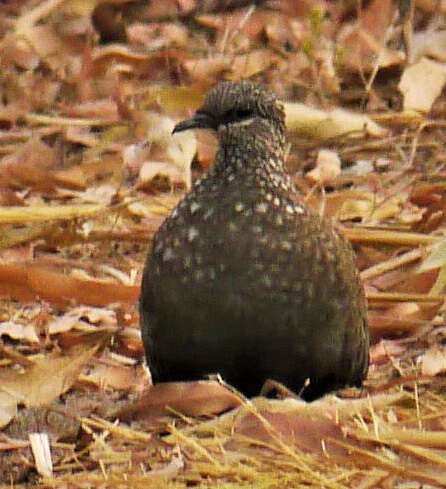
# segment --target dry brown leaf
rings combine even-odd
[[[446,30],[432,30],[430,29],[425,31],[415,32],[413,36],[411,55],[411,62],[417,62],[424,56],[443,62],[446,62]]]
[[[81,371],[96,351],[98,350],[98,345],[85,350],[85,345],[80,351],[67,356],[48,355],[35,361],[33,366],[27,369],[23,373],[12,370],[0,371],[0,391],[8,394],[12,396],[19,402],[28,407],[35,407],[48,405],[55,401],[60,395],[68,390],[77,379]]]
[[[105,206],[110,205],[112,202],[114,197],[116,196],[117,190],[115,186],[108,184],[98,185],[89,187],[82,191],[71,190],[65,189],[58,189],[58,195],[65,197],[76,197],[78,201],[85,203],[90,203],[99,204]]]
[[[341,161],[337,152],[330,150],[323,149],[318,152],[315,168],[306,174],[307,178],[314,182],[320,183],[324,183],[332,181],[341,174]]]
[[[273,61],[272,55],[271,51],[258,49],[245,54],[236,56],[231,62],[230,67],[232,73],[229,77],[229,79],[236,81],[241,79],[248,78],[267,70]]]
[[[56,161],[56,154],[53,148],[36,138],[32,138],[27,142],[16,153],[6,156],[0,161],[0,181],[3,186],[10,186],[19,184],[36,186],[45,189],[53,188],[54,183],[48,172],[55,167]]]
[[[0,322],[0,336],[6,335],[13,339],[30,343],[38,343],[39,339],[36,333],[34,326],[30,324],[26,325],[19,324],[12,321]]]
[[[74,300],[80,303],[96,306],[104,306],[116,302],[136,303],[139,295],[139,286],[132,286],[109,282],[90,280],[81,280],[50,270],[45,267],[14,265],[0,265],[0,295],[9,297],[24,301],[34,300],[38,297],[48,301],[60,304],[70,302]]]
[[[443,346],[435,345],[427,350],[418,360],[421,366],[421,371],[423,375],[432,376],[442,373],[446,371],[446,351]]]
[[[144,114],[144,126],[147,132],[147,141],[151,143],[156,143],[162,152],[157,154],[158,159],[167,159],[174,163],[176,168],[168,169],[167,165],[161,162],[149,162],[141,168],[141,172],[139,176],[141,185],[147,185],[157,174],[170,176],[172,183],[180,183],[184,182],[189,189],[191,185],[191,175],[190,166],[196,152],[197,145],[194,131],[189,131],[182,133],[178,133],[172,138],[172,132],[175,125],[173,118],[153,112],[148,112]],[[154,160],[154,151],[156,148],[151,147],[150,150],[151,159]],[[153,165],[153,176],[149,165]],[[166,168],[161,168],[164,164]]]
[[[396,5],[390,0],[372,0],[365,9],[361,9],[359,18],[357,22],[353,24],[346,24],[341,27],[337,41],[341,53],[340,58],[341,65],[353,71],[365,72],[369,72],[376,67],[387,67],[400,64],[404,59],[404,54],[400,52],[389,49],[386,45],[386,41]]]
[[[406,68],[403,73],[398,87],[404,97],[404,103],[403,101],[404,110],[409,111],[413,110],[426,113],[430,111],[434,101],[441,93],[446,81],[446,71],[444,65],[423,57],[419,62]]]
[[[430,13],[439,12],[445,12],[446,10],[446,0],[416,0],[416,6]]]
[[[122,366],[101,364],[97,363],[90,368],[88,374],[80,376],[80,380],[104,389],[110,388],[127,391],[136,392],[141,392],[150,387],[151,382],[149,382],[150,377],[145,374],[146,369],[141,365],[137,367]]]
[[[168,47],[173,47],[182,48],[186,47],[189,36],[187,28],[179,24],[169,23],[154,23],[146,24],[136,23],[127,27],[126,32],[129,43],[138,44],[142,45],[145,49],[154,50],[164,49]]]
[[[184,183],[184,172],[174,165],[170,163],[164,162],[151,161],[143,164],[141,167],[138,178],[137,187],[139,189],[149,188],[155,178],[167,178],[169,186],[176,186]]]
[[[157,85],[152,85],[148,91],[150,98],[156,101],[162,109],[168,112],[176,112],[197,109],[203,101],[204,96],[201,90],[194,89],[193,87],[181,86]]]
[[[418,273],[422,273],[422,272],[434,269],[443,267],[446,263],[446,240],[442,240],[438,245],[436,245],[432,251],[422,263],[418,269]]]
[[[388,362],[389,358],[399,357],[405,353],[407,349],[407,346],[403,345],[400,341],[396,340],[391,340],[381,339],[378,344],[373,345],[370,349],[370,364],[382,364]]]
[[[75,143],[80,144],[87,147],[95,147],[98,143],[98,138],[93,134],[88,126],[83,127],[81,126],[68,126],[65,131],[65,136],[66,140]]]
[[[258,440],[274,445],[283,444],[290,450],[297,446],[303,451],[324,457],[328,454],[344,454],[344,450],[333,445],[333,439],[344,440],[345,434],[342,429],[343,420],[350,418],[354,412],[359,415],[369,413],[371,406],[375,409],[381,409],[385,406],[395,405],[410,397],[406,393],[391,394],[385,393],[366,398],[350,400],[340,399],[332,395],[328,395],[311,403],[289,398],[284,400],[272,400],[260,397],[244,403],[236,409],[207,423],[202,423],[199,429],[204,431],[217,428],[226,429],[254,440]],[[237,437],[228,440],[226,448],[237,448]]]
[[[40,60],[36,52],[28,42],[24,39],[18,39],[11,33],[7,33],[2,40],[3,47],[2,52],[5,61],[7,60],[19,67],[26,70],[34,70],[38,67]]]
[[[223,72],[229,70],[232,61],[231,57],[227,55],[218,54],[208,58],[190,59],[183,61],[183,66],[190,76],[197,80],[205,81],[205,79],[210,86],[218,75]]]
[[[17,401],[16,397],[6,392],[0,392],[0,429],[4,428],[17,414]]]
[[[66,313],[62,316],[50,322],[46,327],[49,334],[57,334],[75,329],[85,331],[85,327],[96,325],[100,328],[101,327],[109,328],[118,326],[115,311],[108,309],[82,306],[73,309]],[[97,327],[92,330],[97,331]]]
[[[54,171],[53,176],[56,183],[60,186],[71,188],[78,188],[82,189],[86,187],[87,182],[85,173],[81,166],[74,166],[67,169]]]
[[[119,110],[116,101],[109,99],[99,99],[101,100],[90,101],[74,105],[59,105],[63,114],[69,117],[75,117],[91,119],[100,119],[109,122],[116,122],[120,120]]]
[[[0,223],[5,224],[22,224],[26,222],[38,222],[62,219],[73,219],[77,217],[86,217],[91,216],[106,208],[102,205],[82,205],[56,205],[52,206],[48,205],[22,206],[0,206]]]
[[[345,452],[332,445],[331,440],[345,438],[341,427],[333,418],[324,415],[324,410],[319,407],[315,407],[313,413],[309,413],[307,409],[301,410],[296,406],[288,410],[283,406],[277,410],[272,403],[262,408],[257,405],[255,412],[246,414],[237,419],[234,428],[235,433],[251,439],[274,444],[279,439],[283,442],[304,451],[322,457],[326,455],[339,455]],[[236,448],[237,444],[231,441],[226,444],[226,448]]]
[[[213,381],[197,381],[195,382],[179,382],[159,383],[152,386],[138,401],[137,405],[131,410],[132,414],[136,413],[138,417],[166,415],[172,412],[171,410],[190,416],[207,416],[225,411],[241,404],[240,399],[229,390],[217,382]]]
[[[44,10],[45,1],[39,7],[34,9],[34,11],[28,12],[19,19],[16,23],[16,31],[17,39],[27,38],[26,40],[33,48],[39,57],[41,62],[43,62],[53,70],[62,69],[70,65],[73,70],[75,66],[71,57],[75,54],[74,46],[60,34],[51,23],[40,23],[35,22],[36,17],[32,18],[34,13],[40,9]],[[51,0],[54,2],[60,2],[60,0]]]
[[[377,137],[383,137],[388,131],[371,120],[368,116],[351,112],[343,109],[336,109],[329,111],[325,111],[309,107],[300,103],[285,103],[286,123],[287,129],[300,135],[317,139],[328,139],[346,135],[357,137],[361,136],[365,133]]]

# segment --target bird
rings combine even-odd
[[[333,223],[307,208],[285,168],[285,115],[283,105],[269,89],[247,80],[239,82],[221,82],[208,92],[202,105],[191,118],[178,122],[172,133],[195,129],[206,129],[217,133],[218,145],[215,160],[207,173],[193,183],[192,188],[179,202],[154,235],[143,272],[139,305],[141,332],[147,361],[155,382],[163,382],[199,380],[210,374],[220,374],[221,378],[246,396],[256,396],[267,379],[272,379],[299,394],[302,399],[309,401],[346,386],[360,386],[367,374],[369,359],[369,337],[365,294],[355,263],[355,254],[350,244]]]

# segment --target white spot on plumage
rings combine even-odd
[[[282,241],[281,244],[281,248],[287,251],[288,251],[292,249],[292,244],[290,242],[286,241]]]
[[[287,289],[289,287],[289,283],[287,279],[283,278],[281,278],[280,281],[280,285],[282,289]]]
[[[290,214],[294,214],[294,210],[292,206],[290,205],[286,205],[286,211]]]
[[[199,210],[201,206],[196,202],[192,202],[192,204],[190,206],[190,211],[192,215]]]
[[[257,225],[254,225],[252,228],[253,233],[257,234],[261,234],[263,230],[261,226]]]
[[[214,211],[214,208],[212,207],[208,207],[206,211],[203,216],[203,219],[206,220],[213,215]]]
[[[236,224],[233,222],[229,222],[228,227],[231,232],[238,232],[238,228]]]
[[[190,227],[187,232],[187,238],[189,242],[192,242],[199,234],[198,230],[194,227]]]
[[[261,280],[263,284],[269,288],[272,286],[272,281],[270,276],[268,275],[263,275]]]
[[[163,254],[163,261],[166,262],[174,259],[175,258],[175,254],[174,254],[172,249],[169,247],[167,248],[166,248]]]
[[[235,204],[235,208],[236,212],[241,212],[244,208],[244,206],[242,202],[238,202]]]
[[[276,206],[280,206],[280,199],[277,197],[275,197],[273,203]]]
[[[257,204],[255,208],[256,212],[259,213],[264,214],[267,212],[268,206],[265,202],[260,202],[262,203]]]
[[[154,252],[157,253],[159,253],[162,249],[164,245],[164,244],[161,240],[159,241],[158,241],[154,248]]]

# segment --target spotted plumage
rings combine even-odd
[[[201,378],[210,373],[220,373],[224,379],[248,395],[257,394],[266,378],[272,378],[299,392],[310,379],[302,394],[304,398],[311,400],[327,392],[346,385],[360,385],[368,369],[368,336],[365,298],[349,243],[326,221],[309,211],[300,200],[284,167],[285,124],[283,108],[272,93],[249,82],[220,84],[209,93],[202,108],[192,118],[177,125],[175,131],[201,127],[216,130],[220,142],[214,164],[206,176],[197,181],[156,233],[143,275],[140,309],[142,333],[147,357],[156,381],[191,380]]]

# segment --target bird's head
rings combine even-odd
[[[173,133],[195,128],[211,129],[219,132],[235,131],[239,132],[245,128],[251,127],[255,130],[261,130],[263,126],[267,131],[273,129],[283,135],[285,127],[283,107],[271,91],[250,81],[243,81],[238,83],[222,82],[208,92],[203,105],[192,117],[177,124],[174,129]]]

